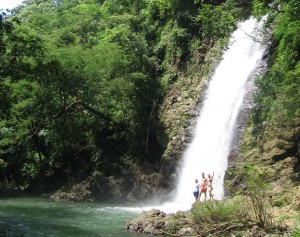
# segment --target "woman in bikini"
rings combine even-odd
[[[208,173],[207,185],[207,189],[209,190],[207,190],[209,194],[210,198],[210,200],[213,200],[213,196],[212,192],[213,188],[212,185],[214,174],[214,172],[212,176],[209,174]]]

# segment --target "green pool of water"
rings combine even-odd
[[[143,236],[138,234],[125,232],[123,228],[128,221],[138,216],[142,212],[136,209],[124,206],[86,203],[54,202],[41,198],[24,197],[18,198],[0,199],[0,226],[10,226],[16,229],[22,233],[24,233],[24,237],[83,237],[103,236],[104,237],[133,237]]]

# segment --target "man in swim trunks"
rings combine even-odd
[[[207,184],[207,190],[210,197],[210,200],[213,200],[213,196],[212,192],[213,188],[212,185],[214,174],[213,172],[212,177],[209,173],[208,175]]]
[[[204,200],[206,201],[207,184],[207,180],[204,173],[202,173],[201,189],[201,190],[199,194],[199,201],[201,197],[202,192],[203,194],[204,192],[205,198]]]
[[[199,196],[199,192],[200,186],[198,182],[198,179],[195,179],[195,181],[194,192],[193,192],[195,199],[195,201],[198,201]]]

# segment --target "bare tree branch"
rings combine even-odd
[[[257,38],[258,37],[254,37],[254,36],[249,34],[242,29],[243,28],[237,27],[242,31],[243,31],[244,34],[249,37],[255,42],[256,42],[270,46],[271,46],[271,44],[265,41],[263,41]]]
[[[87,104],[80,100],[76,100],[67,106],[60,112],[58,116],[59,116],[66,112],[70,112],[73,107],[80,106],[92,113],[101,118],[105,120],[106,121],[111,121],[112,119],[108,116],[100,111],[97,110],[93,108]]]

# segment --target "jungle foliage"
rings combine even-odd
[[[270,22],[273,32],[273,43],[270,51],[269,64],[269,70],[265,75],[257,80],[259,91],[256,96],[257,101],[259,105],[258,111],[258,121],[270,121],[277,126],[281,126],[287,123],[291,122],[295,119],[299,118],[300,112],[300,62],[299,64],[300,54],[300,2],[296,0],[284,1],[279,0],[275,1],[266,1],[256,0],[254,5],[255,13],[258,15],[269,13]]]
[[[165,148],[159,141],[157,134],[162,134],[164,130],[159,118],[158,109],[170,85],[177,80],[171,76],[177,71],[182,70],[190,59],[194,45],[199,45],[208,40],[217,40],[228,35],[235,27],[237,21],[248,16],[253,12],[260,14],[268,9],[277,23],[274,32],[275,42],[273,48],[272,68],[265,78],[260,81],[261,94],[259,98],[260,103],[271,110],[285,108],[285,114],[296,116],[299,112],[299,72],[299,29],[299,4],[297,0],[277,2],[273,4],[269,1],[224,0],[220,1],[208,0],[198,1],[164,0],[25,0],[23,5],[15,9],[10,14],[0,13],[0,103],[0,178],[17,186],[43,188],[40,184],[47,185],[51,179],[56,178],[65,182],[72,176],[79,180],[96,170],[103,172],[107,176],[120,172],[125,163],[152,164],[154,168],[159,166],[161,156]],[[276,11],[278,3],[282,9]]]

